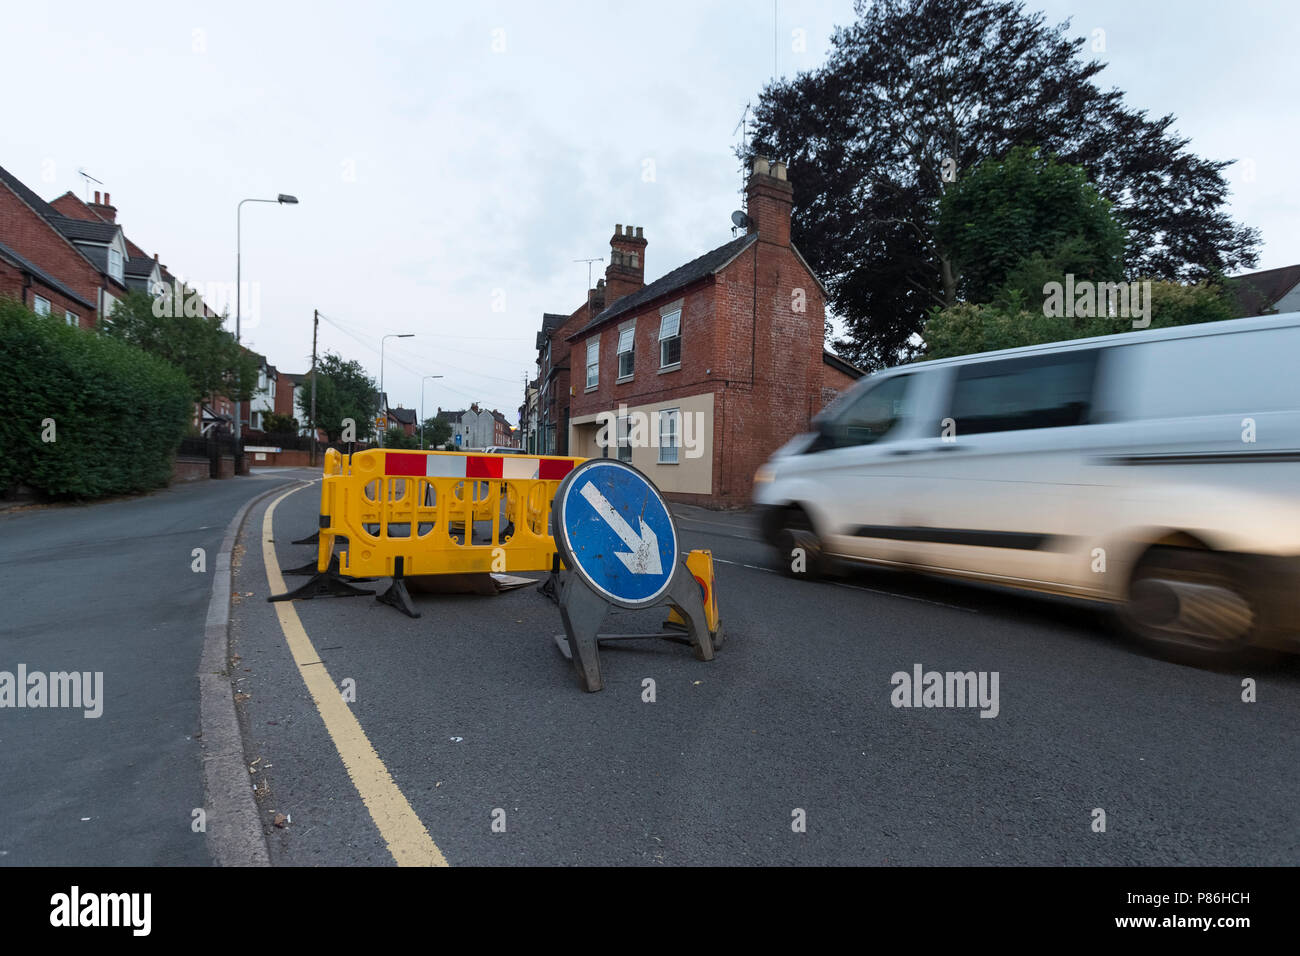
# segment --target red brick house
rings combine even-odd
[[[0,293],[16,299],[35,311],[62,317],[67,323],[88,328],[126,291],[125,278],[126,246],[120,227],[102,220],[84,221],[65,216],[12,175],[0,167]]]
[[[590,322],[592,316],[604,309],[606,280],[598,280],[596,289],[588,291],[588,301],[568,315],[544,313],[542,326],[537,335],[538,367],[535,432],[537,454],[568,456],[570,433],[569,425],[571,392],[570,347],[566,337]]]
[[[400,405],[393,407],[388,407],[388,428],[396,427],[401,429],[406,436],[414,436],[417,429],[418,412],[414,409],[407,409]]]
[[[863,373],[824,350],[825,290],[789,239],[793,190],[783,164],[757,159],[747,186],[749,225],[747,232],[646,285],[643,229],[615,227],[602,307],[588,322],[567,321],[559,330],[568,346],[571,383],[568,453],[581,456],[617,456],[639,467],[671,498],[712,506],[740,505],[748,501],[754,470],[780,445],[807,427],[812,416]]]

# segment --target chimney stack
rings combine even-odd
[[[103,220],[111,223],[115,222],[116,214],[116,208],[112,206],[111,201],[110,194],[106,192],[103,195],[103,200],[101,204],[100,191],[96,191],[94,195],[95,199],[94,203],[89,204],[91,209]]]
[[[644,287],[644,250],[647,243],[643,235],[643,228],[616,224],[614,233],[610,241],[611,251],[604,284],[604,306],[608,307],[621,298]]]
[[[760,241],[786,246],[790,245],[790,232],[793,189],[787,178],[787,168],[785,162],[771,161],[763,157],[755,157],[746,190],[748,202],[747,213],[753,223],[749,230],[758,232]]]

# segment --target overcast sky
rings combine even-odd
[[[785,75],[822,63],[833,26],[853,20],[852,0],[779,0],[775,24],[772,0],[661,0],[657,3],[217,3],[131,3],[7,3],[1,76],[6,90],[0,163],[49,200],[68,190],[87,195],[79,167],[104,182],[128,236],[193,284],[234,283],[236,205],[241,198],[295,194],[300,206],[245,205],[242,249],[245,281],[259,284],[245,308],[243,339],[285,372],[309,368],[313,308],[349,330],[322,323],[320,346],[358,360],[378,379],[380,335],[411,331],[418,337],[387,342],[384,382],[393,404],[419,405],[421,375],[445,375],[426,386],[427,412],[477,401],[516,420],[524,376],[535,374],[534,338],[543,311],[570,312],[583,301],[588,268],[573,259],[604,256],[615,222],[645,227],[648,281],[731,238],[729,215],[739,204],[734,126],[775,68]],[[1105,30],[1103,85],[1125,89],[1129,105],[1174,115],[1196,154],[1248,161],[1231,168],[1232,215],[1262,230],[1261,269],[1300,263],[1300,211],[1294,179],[1300,142],[1295,51],[1300,48],[1300,15],[1294,2],[1167,2],[1029,0],[1056,22],[1070,17],[1076,36]]]

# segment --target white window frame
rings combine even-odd
[[[681,412],[680,408],[661,409],[658,413],[658,463],[675,465],[680,463],[681,432]],[[669,432],[670,442],[665,444],[665,423],[672,423]],[[666,451],[671,454],[666,456]]]
[[[65,321],[67,325],[74,327],[79,327],[79,316],[75,313],[69,310],[65,310]]]
[[[43,297],[33,294],[33,311],[40,315],[47,316],[51,315],[51,302]]]
[[[630,464],[632,459],[632,452],[630,438],[630,417],[619,417],[616,424],[616,456],[618,460]]]
[[[119,250],[110,246],[108,250],[108,270],[111,277],[119,281],[124,281],[124,256]]]
[[[599,385],[599,349],[600,341],[598,337],[586,341],[586,391],[595,390]]]
[[[662,315],[658,339],[660,350],[660,370],[673,369],[681,366],[681,310],[678,309]],[[672,342],[675,338],[678,343],[678,353],[676,362],[665,363],[665,350],[668,342]],[[673,334],[666,334],[670,328],[670,319]]]
[[[624,382],[632,379],[635,371],[635,324],[633,323],[620,329],[616,352],[617,360],[617,382]],[[630,369],[625,372],[623,368],[623,355],[628,355],[630,359]]]

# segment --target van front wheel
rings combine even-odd
[[[1197,666],[1225,665],[1247,655],[1258,617],[1247,588],[1230,566],[1212,551],[1183,547],[1159,546],[1149,549],[1134,570],[1127,601],[1119,614],[1128,631],[1154,654]]]
[[[812,525],[811,519],[803,509],[795,507],[787,510],[782,524],[775,537],[777,560],[783,572],[788,576],[796,578],[818,579],[825,575],[827,567],[821,541]]]

